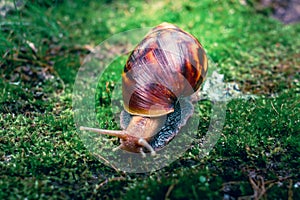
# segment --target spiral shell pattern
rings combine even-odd
[[[174,106],[178,98],[189,96],[198,90],[206,75],[208,66],[206,54],[202,46],[195,37],[174,25],[167,23],[162,23],[150,31],[131,53],[127,61],[122,74],[122,89],[124,105],[125,110],[129,113],[135,115],[154,117],[165,115],[174,111]]]

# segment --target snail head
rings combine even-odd
[[[127,151],[137,153],[141,153],[144,158],[145,154],[143,150],[143,148],[147,149],[151,154],[153,156],[157,155],[156,154],[155,150],[153,149],[149,143],[148,143],[146,138],[137,137],[130,134],[125,130],[109,130],[93,128],[81,126],[80,129],[80,130],[89,131],[95,132],[100,134],[112,136],[120,138],[121,143],[118,147],[114,149],[114,151],[118,149],[126,150]]]

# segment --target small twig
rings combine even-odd
[[[97,155],[100,159],[104,161],[107,165],[111,166],[117,173],[120,173],[120,170],[106,159],[100,155]]]
[[[248,196],[244,196],[238,197],[238,200],[248,200],[253,199],[257,200],[262,198],[270,188],[271,188],[277,183],[288,179],[294,177],[292,176],[288,176],[281,178],[276,179],[278,180],[273,180],[265,181],[263,177],[259,175],[254,178],[253,179],[250,175],[249,177],[249,181],[253,190],[254,194]],[[293,180],[291,179],[289,182],[288,190],[289,188],[288,195],[288,200],[292,200],[293,198],[293,193],[292,188],[293,184]],[[224,192],[224,188],[226,185],[235,184],[239,184],[244,181],[229,181],[231,182],[223,183],[222,185],[222,189]],[[255,178],[256,178],[257,181],[255,181]]]
[[[256,177],[260,179],[259,185],[258,183],[260,190],[260,196],[259,194],[258,199],[261,199],[262,196],[265,195],[266,191],[264,179],[262,176],[260,176]]]
[[[6,52],[3,54],[2,59],[5,59],[9,52],[7,49]]]
[[[279,115],[278,111],[277,111],[272,102],[271,101],[271,105],[275,112]]]
[[[21,58],[23,59],[19,58],[8,59],[10,58],[6,59],[9,61],[11,61],[25,63],[37,64],[38,65],[44,67],[49,67],[50,65],[37,60],[32,60]]]
[[[104,181],[97,185],[96,184],[95,191],[97,191],[103,186],[109,182],[116,181],[120,181],[125,180],[125,177],[113,177],[115,178],[111,178],[107,179]]]
[[[251,194],[250,196],[246,196],[238,197],[238,200],[252,200],[253,198]]]
[[[288,200],[293,200],[293,188],[292,190],[293,186],[293,181],[294,180],[290,179],[288,189]]]
[[[266,189],[267,192],[270,188],[272,188],[276,182],[271,182],[273,183],[269,183]]]
[[[266,192],[264,178],[261,176],[259,175],[255,178],[257,178],[257,182],[254,181],[254,178],[249,177],[250,182],[254,190],[254,196],[255,200],[261,199],[261,198],[265,193]]]
[[[278,180],[270,180],[265,182],[266,185],[273,183],[278,183],[279,181],[283,181],[287,179],[294,177],[292,176],[284,176],[286,177],[278,178]]]
[[[252,187],[254,194],[252,196],[255,200],[259,199],[257,198],[258,196],[258,192],[259,188],[258,187],[253,179],[253,177],[252,179],[249,175],[249,181]]]
[[[92,195],[91,199],[95,199],[95,196],[93,195],[96,195],[99,189],[105,185],[106,184],[113,181],[120,181],[125,180],[125,177],[112,177],[114,178],[109,178],[97,185],[96,186],[92,194]]]
[[[221,187],[220,191],[224,191],[225,187],[225,186],[232,185],[237,185],[242,184],[240,183],[245,181],[230,181],[222,184],[222,189]]]
[[[163,199],[167,200],[171,193],[171,192],[174,188],[176,184],[171,184],[173,185],[170,185],[168,189],[166,195],[165,193],[165,198]]]

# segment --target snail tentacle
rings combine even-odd
[[[80,130],[90,131],[106,135],[114,136],[119,138],[122,139],[126,140],[128,137],[128,135],[126,131],[124,130],[109,130],[93,128],[88,127],[80,126]]]
[[[155,156],[156,154],[156,152],[155,151],[152,147],[145,139],[141,138],[138,140],[138,144],[144,147],[150,151],[151,152],[151,156]]]
[[[146,156],[145,151],[144,153],[143,148],[141,148],[139,149],[141,154],[144,159]]]

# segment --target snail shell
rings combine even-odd
[[[184,97],[189,96],[198,90],[205,77],[207,69],[207,60],[206,55],[201,45],[196,38],[186,32],[171,24],[163,23],[152,30],[133,51],[129,57],[125,66],[122,76],[123,85],[122,90],[125,110],[132,115],[139,115],[152,117],[165,115],[174,111],[174,102],[180,97]]]
[[[125,130],[121,131],[113,131],[81,127],[81,130],[89,130],[105,134],[119,137],[121,141],[119,148],[132,152],[140,152],[144,157],[146,152],[151,152],[152,156],[160,149],[167,145],[174,137],[184,125],[193,112],[193,106],[189,97],[194,93],[198,91],[207,73],[207,58],[204,50],[202,46],[195,37],[174,25],[167,23],[162,23],[150,31],[131,53],[127,61],[122,74],[122,90],[124,105],[124,110],[121,114],[121,127]]]

